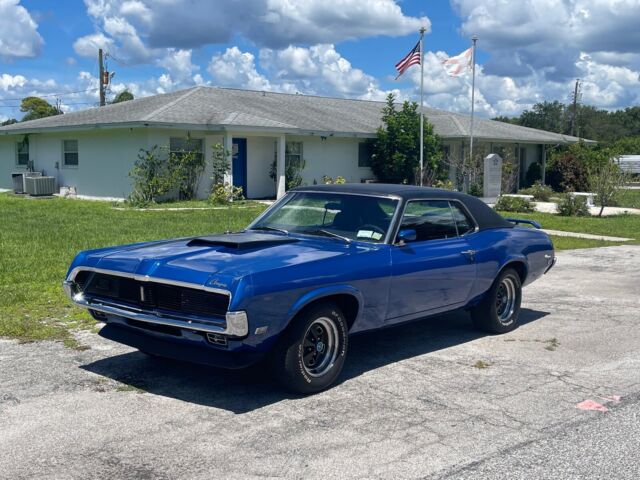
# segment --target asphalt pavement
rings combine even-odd
[[[78,337],[89,349],[77,352],[52,341],[26,344],[0,339],[0,479],[33,478],[365,478],[638,478],[640,467],[640,277],[640,246],[620,246],[560,252],[557,266],[550,273],[524,290],[522,326],[504,336],[486,336],[473,331],[467,314],[459,312],[353,338],[345,369],[336,387],[311,397],[293,397],[274,386],[261,368],[237,373],[154,359],[85,331]],[[589,399],[606,411],[578,409]]]

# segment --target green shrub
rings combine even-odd
[[[213,186],[211,194],[209,198],[209,202],[215,205],[227,205],[233,201],[244,200],[242,187],[230,185],[227,183],[220,183]]]
[[[303,179],[301,173],[304,169],[306,165],[306,160],[303,159],[298,162],[294,161],[286,161],[285,166],[285,176],[286,190],[288,190],[301,186],[303,182]],[[269,175],[274,182],[277,181],[277,162],[275,159],[271,165]]]
[[[483,193],[483,186],[478,183],[474,183],[470,185],[468,193],[473,196],[478,197],[482,197]]]
[[[537,180],[531,187],[519,190],[519,193],[529,195],[533,195],[535,201],[548,202],[553,194],[554,193],[552,188],[543,184]]]
[[[156,144],[150,150],[140,149],[136,160],[133,167],[129,173],[133,183],[132,187],[132,191],[128,198],[132,206],[141,207],[156,202],[158,198],[168,193],[171,189],[173,185],[170,174],[167,161],[162,159],[160,155],[159,148]]]
[[[541,172],[542,172],[541,165],[537,162],[533,162],[528,168],[525,177],[526,185],[530,186],[534,185],[536,182],[540,181],[542,177]]]
[[[341,176],[337,176],[334,180],[331,176],[323,175],[322,180],[323,184],[344,184],[346,183],[346,179]]]
[[[500,196],[494,208],[495,210],[511,212],[528,213],[534,212],[534,206],[532,202],[524,198],[508,196]]]
[[[437,180],[433,183],[433,187],[436,188],[452,191],[456,190],[455,189],[453,182],[451,180],[447,179],[448,180]]]
[[[562,192],[581,191],[586,191],[588,183],[588,175],[586,165],[580,155],[576,154],[570,150],[554,157],[549,165],[546,177],[548,183],[554,190]]]
[[[203,153],[195,150],[190,150],[186,149],[178,152],[170,152],[168,162],[168,167],[173,182],[179,193],[179,198],[185,200],[192,200],[196,196],[198,184],[205,167],[205,159]]]
[[[586,198],[579,196],[574,196],[568,193],[558,204],[558,214],[562,216],[590,216],[590,212],[586,202]]]

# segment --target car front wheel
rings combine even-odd
[[[274,376],[284,387],[297,393],[308,394],[320,391],[330,386],[336,380],[342,369],[346,356],[348,344],[348,329],[346,320],[341,310],[333,304],[327,303],[311,307],[305,311],[297,318],[274,349],[271,358],[271,365]]]
[[[522,293],[521,286],[521,281],[518,273],[513,268],[506,268],[498,277],[486,295],[482,302],[472,309],[471,313],[474,324],[478,329],[491,333],[505,333],[511,331],[517,327],[520,309]]]

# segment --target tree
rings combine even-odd
[[[51,116],[58,115],[63,113],[60,109],[50,104],[45,100],[41,98],[33,96],[22,98],[20,110],[25,113],[21,121],[27,121]]]
[[[132,100],[134,99],[134,95],[130,92],[127,90],[123,90],[122,92],[118,93],[111,103],[115,104]]]
[[[4,126],[11,125],[17,123],[18,123],[18,119],[17,121],[15,118],[11,118],[4,121],[0,124],[0,126]]]
[[[383,126],[378,128],[376,137],[372,142],[373,152],[371,162],[371,167],[377,178],[381,181],[391,183],[419,183],[419,158],[420,116],[417,103],[404,101],[400,110],[396,110],[394,94],[388,94],[386,106],[382,109],[382,118]],[[442,154],[439,140],[433,131],[433,126],[425,119],[423,128],[424,162],[424,170],[423,175],[430,177],[430,172],[436,171]]]
[[[640,106],[629,107],[615,111],[609,111],[586,105],[578,105],[575,136],[596,140],[602,144],[609,145],[624,137],[640,136]],[[537,103],[529,110],[525,110],[520,116],[511,118],[502,116],[493,119],[497,121],[536,128],[564,134],[570,134],[570,120],[573,114],[573,106],[554,101]]]
[[[599,153],[600,157],[600,161],[593,163],[588,170],[588,184],[590,189],[595,195],[595,202],[601,207],[598,216],[601,217],[605,207],[613,204],[616,196],[621,187],[626,183],[626,175],[613,160],[609,155],[611,152],[604,150]]]
[[[633,137],[625,137],[620,139],[614,143],[612,148],[620,155],[640,155],[640,135]]]
[[[559,133],[567,133],[566,106],[558,101],[550,102],[544,102],[535,104],[532,109],[523,111],[519,119],[518,124],[528,127]]]

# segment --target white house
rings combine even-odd
[[[284,193],[285,158],[304,159],[303,181],[308,184],[321,181],[323,176],[343,176],[349,183],[374,179],[365,140],[374,136],[381,122],[382,102],[355,100],[211,87],[195,87],[189,89],[7,126],[0,128],[0,188],[12,188],[11,172],[26,170],[31,163],[33,168],[55,178],[59,186],[74,186],[79,196],[126,198],[131,189],[129,173],[141,149],[156,145],[178,150],[186,137],[210,159],[213,145],[220,142],[233,154],[231,178],[234,185],[243,186],[246,198],[263,198],[279,196]],[[523,179],[529,165],[534,162],[545,163],[545,147],[576,142],[577,138],[489,120],[476,119],[474,129],[476,141],[473,151],[511,152]],[[469,116],[425,107],[424,113],[442,139],[449,156],[456,159],[468,153]],[[199,185],[198,196],[206,196],[210,186],[209,175],[206,171]],[[270,178],[269,172],[273,161],[277,160],[277,183]]]

